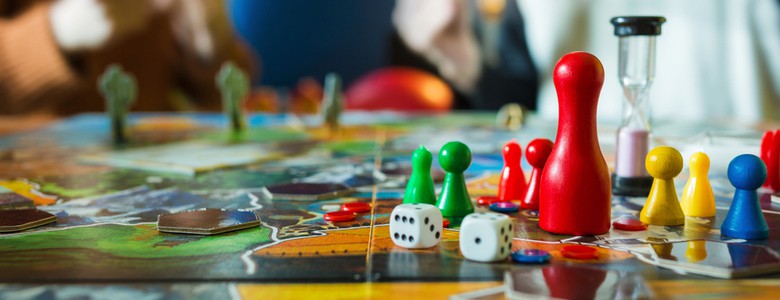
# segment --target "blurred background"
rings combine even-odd
[[[343,77],[348,109],[373,110],[387,109],[408,111],[495,110],[507,103],[518,103],[544,118],[557,118],[557,103],[551,73],[559,57],[571,51],[588,51],[601,58],[607,78],[599,102],[599,120],[620,120],[624,93],[617,78],[618,42],[609,19],[623,15],[666,16],[661,35],[657,37],[656,76],[649,96],[653,120],[706,120],[735,119],[749,123],[780,120],[780,17],[780,0],[657,0],[545,0],[282,0],[0,0],[0,113],[33,119],[63,116],[83,112],[105,111],[105,102],[97,90],[97,79],[109,64],[118,63],[138,79],[139,95],[132,111],[217,111],[221,103],[213,78],[222,63],[231,60],[251,75],[253,87],[244,109],[257,112],[317,113],[321,99],[324,74],[334,71]]]

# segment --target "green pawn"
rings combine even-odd
[[[403,203],[405,204],[422,203],[434,205],[436,204],[436,199],[433,180],[431,175],[432,155],[424,146],[420,145],[421,146],[412,153],[412,173],[409,179],[404,196]]]
[[[335,134],[338,130],[340,126],[340,120],[344,107],[344,98],[342,88],[342,81],[340,76],[335,73],[327,73],[325,80],[323,95],[321,113],[322,113],[325,124],[331,134]]]
[[[222,94],[223,109],[229,124],[232,134],[239,134],[244,131],[246,124],[243,113],[242,104],[248,94],[250,85],[248,76],[241,69],[231,62],[226,62],[221,67],[215,78],[215,82]]]
[[[106,70],[99,79],[98,86],[100,92],[106,100],[106,104],[110,120],[113,139],[115,144],[122,144],[127,142],[127,115],[131,105],[134,103],[137,95],[137,85],[135,77],[131,74],[125,72],[120,65],[112,64]]]
[[[436,204],[442,213],[442,215],[456,225],[460,223],[465,216],[474,212],[474,208],[468,193],[463,172],[470,166],[471,160],[471,153],[469,147],[460,142],[455,141],[445,144],[441,149],[438,156],[440,165],[446,172],[441,192],[439,196]]]

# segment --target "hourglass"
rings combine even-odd
[[[614,34],[619,37],[619,55],[618,76],[624,92],[624,100],[622,122],[618,132],[617,140],[615,172],[612,177],[613,195],[632,196],[647,196],[652,185],[653,178],[648,175],[644,165],[649,146],[650,127],[648,98],[649,90],[655,76],[655,46],[656,36],[661,35],[661,25],[667,20],[663,17],[615,17],[611,21],[615,29]]]

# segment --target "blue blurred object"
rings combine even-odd
[[[520,249],[511,253],[511,257],[512,261],[525,264],[541,264],[549,262],[551,255],[547,251],[536,249]]]
[[[766,166],[760,158],[754,155],[748,154],[743,154],[733,159],[728,166],[728,177],[731,183],[736,189],[728,214],[721,227],[721,234],[730,237],[744,239],[764,239],[768,238],[769,232],[768,226],[761,209],[757,193],[757,189],[763,184],[767,176]]]
[[[506,213],[517,212],[519,208],[518,205],[511,202],[497,202],[489,205],[489,209],[492,211],[502,213]]]
[[[251,46],[260,59],[261,76],[259,84],[281,87],[294,87],[300,78],[310,76],[320,80],[329,72],[338,72],[347,84],[369,71],[387,65],[389,58],[389,45],[392,33],[391,15],[394,4],[393,0],[282,0],[233,0],[228,3],[231,17],[238,32]]]

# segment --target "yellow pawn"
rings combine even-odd
[[[645,163],[646,168],[648,172],[654,179],[651,189],[646,202],[640,214],[640,221],[646,224],[665,226],[670,226],[683,225],[685,222],[685,217],[680,205],[676,192],[673,179],[681,172],[683,164],[682,156],[676,149],[666,146],[662,146],[652,149],[648,154]]]
[[[686,253],[686,257],[688,260],[688,262],[695,263],[706,259],[708,254],[706,248],[706,240],[694,240],[687,243]]]
[[[664,259],[673,260],[677,261],[677,257],[673,256],[672,253],[673,248],[673,244],[669,243],[663,243],[661,244],[651,244],[651,246],[659,257]]]
[[[710,161],[707,155],[702,152],[695,152],[690,159],[690,177],[685,186],[681,199],[681,206],[686,216],[707,218],[714,217],[716,213],[714,194],[708,178],[708,172],[710,165]]]

